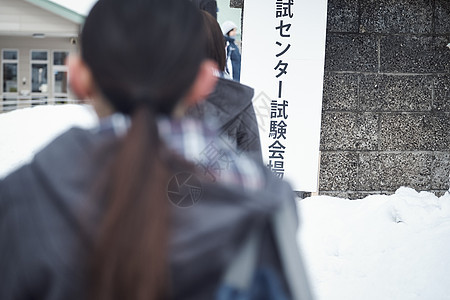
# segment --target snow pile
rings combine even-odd
[[[52,106],[48,105],[22,109],[6,113],[0,114],[0,179],[4,176],[21,165],[30,161],[36,152],[57,136],[71,127],[76,126],[87,128],[95,126],[97,122],[97,118],[94,111],[90,106],[84,105],[66,104],[68,105],[56,105]]]
[[[339,299],[450,299],[450,256],[450,193],[438,198],[432,193],[420,192],[407,188],[400,188],[394,195],[388,196],[373,195],[361,200],[348,200],[322,196],[305,199],[298,204],[302,225],[299,235],[299,240],[308,269],[311,283],[318,299],[330,300]]]

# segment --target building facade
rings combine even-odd
[[[20,107],[50,103],[65,103],[73,98],[69,90],[67,81],[68,75],[64,59],[71,53],[77,51],[77,40],[84,17],[49,1],[37,0],[0,0],[0,61],[1,65],[0,74],[1,87],[0,94],[0,112],[8,111]]]
[[[431,191],[440,196],[449,190],[450,176],[450,48],[450,2],[446,0],[328,0],[326,49],[321,138],[321,156],[319,186],[320,194],[356,199],[371,194],[392,194],[398,187],[405,186],[421,191]],[[245,7],[245,0],[230,0],[231,7]],[[243,28],[243,43],[245,48],[245,28]]]

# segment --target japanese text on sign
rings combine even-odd
[[[270,127],[269,138],[273,140],[268,146],[269,160],[267,165],[274,174],[280,178],[284,177],[285,170],[284,165],[284,154],[286,149],[285,142],[287,138],[288,130],[288,115],[289,99],[283,98],[283,80],[290,74],[288,73],[289,61],[284,56],[291,49],[290,36],[290,32],[292,25],[291,20],[294,16],[292,9],[295,0],[276,0],[275,7],[275,14],[278,25],[274,28],[277,32],[277,39],[275,43],[278,47],[280,51],[274,55],[278,61],[274,69],[274,77],[278,83],[278,98],[271,100],[270,121]]]

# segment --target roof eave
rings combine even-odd
[[[53,2],[46,0],[24,0],[27,2],[53,13],[61,17],[80,25],[84,23],[86,17],[82,15],[67,8]]]

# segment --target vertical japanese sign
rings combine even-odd
[[[313,192],[317,191],[318,187],[320,132],[326,34],[327,0],[245,0],[244,8],[242,52],[241,82],[254,88],[255,92],[253,103],[257,117],[264,161],[274,174],[289,181],[295,190]]]

